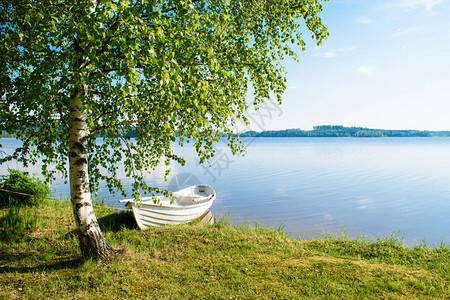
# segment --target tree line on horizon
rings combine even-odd
[[[240,134],[241,137],[450,137],[450,131],[432,131],[410,130],[396,130],[374,129],[359,127],[347,127],[339,125],[322,125],[320,126],[314,126],[312,130],[293,129],[264,131],[260,132],[252,131],[248,131]]]
[[[450,137],[450,131],[437,131],[415,130],[396,130],[374,129],[359,127],[347,127],[340,125],[321,125],[319,126],[314,126],[312,130],[293,129],[264,131],[260,132],[254,131],[247,131],[239,134],[240,137]],[[15,138],[14,134],[4,132],[1,134],[1,138]],[[124,135],[131,137],[136,137],[136,130],[131,130],[130,132]],[[102,135],[98,135],[98,137],[106,137]]]

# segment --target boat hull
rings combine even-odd
[[[205,214],[212,204],[215,199],[215,191],[209,186],[200,185],[198,186],[193,186],[183,190],[172,193],[175,197],[175,201],[165,197],[158,197],[159,203],[154,203],[152,199],[145,199],[138,205],[132,200],[124,200],[120,202],[123,202],[127,201],[127,205],[132,209],[134,217],[140,229],[143,230],[152,226],[175,225],[191,222]]]

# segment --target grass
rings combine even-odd
[[[377,299],[381,298],[402,299],[450,299],[450,249],[446,244],[434,249],[423,246],[407,248],[397,236],[389,236],[370,241],[361,238],[351,239],[344,232],[340,235],[328,235],[312,241],[290,239],[280,228],[274,230],[260,226],[253,227],[246,225],[239,227],[231,224],[226,216],[214,225],[197,223],[173,227],[169,226],[140,231],[136,227],[131,214],[118,213],[106,208],[96,208],[96,213],[105,236],[112,246],[122,250],[120,254],[106,261],[82,260],[73,231],[75,226],[70,205],[66,203],[51,202],[43,206],[21,209],[22,214],[36,215],[37,220],[34,225],[18,235],[6,234],[8,228],[0,224],[0,299],[89,299],[96,297],[103,299],[275,299],[324,298],[328,299],[347,298]],[[8,214],[7,209],[1,209],[0,218]]]

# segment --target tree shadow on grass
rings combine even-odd
[[[98,219],[97,220],[99,225],[102,232],[117,232],[124,229],[138,229],[137,225],[132,213],[130,212],[114,212]],[[66,234],[65,237],[68,238],[76,237],[77,233],[76,228]]]
[[[14,266],[9,266],[5,265],[0,267],[0,274],[7,273],[32,273],[46,271],[55,271],[63,269],[75,269],[81,267],[85,261],[78,255],[70,255],[72,256],[57,257],[42,263],[38,265],[27,267],[29,266],[22,266],[18,267]],[[0,261],[7,261],[11,262],[11,260],[19,261],[37,255],[34,253],[21,253],[15,254],[7,253],[0,253]]]
[[[117,213],[113,213],[100,218],[98,220],[100,227],[103,232],[117,232],[123,229],[137,229],[137,225],[133,215],[131,212],[121,212]]]
[[[84,263],[83,258],[79,255],[62,256],[49,259],[42,257],[42,254],[37,251],[28,251],[12,253],[5,249],[0,249],[0,274],[7,273],[30,273],[46,271],[56,271],[62,269],[75,269],[81,267]],[[117,232],[124,229],[136,229],[137,225],[131,212],[114,212],[98,219],[99,224],[103,232]],[[74,230],[65,234],[65,238],[74,238],[76,235],[76,230]],[[30,266],[14,266],[24,264],[25,265],[27,261]]]

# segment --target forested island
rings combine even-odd
[[[396,130],[374,129],[359,127],[347,127],[339,125],[322,125],[313,127],[313,130],[292,129],[273,131],[264,131],[260,132],[252,131],[248,131],[240,134],[241,137],[450,137],[450,131],[431,131],[409,130]]]

